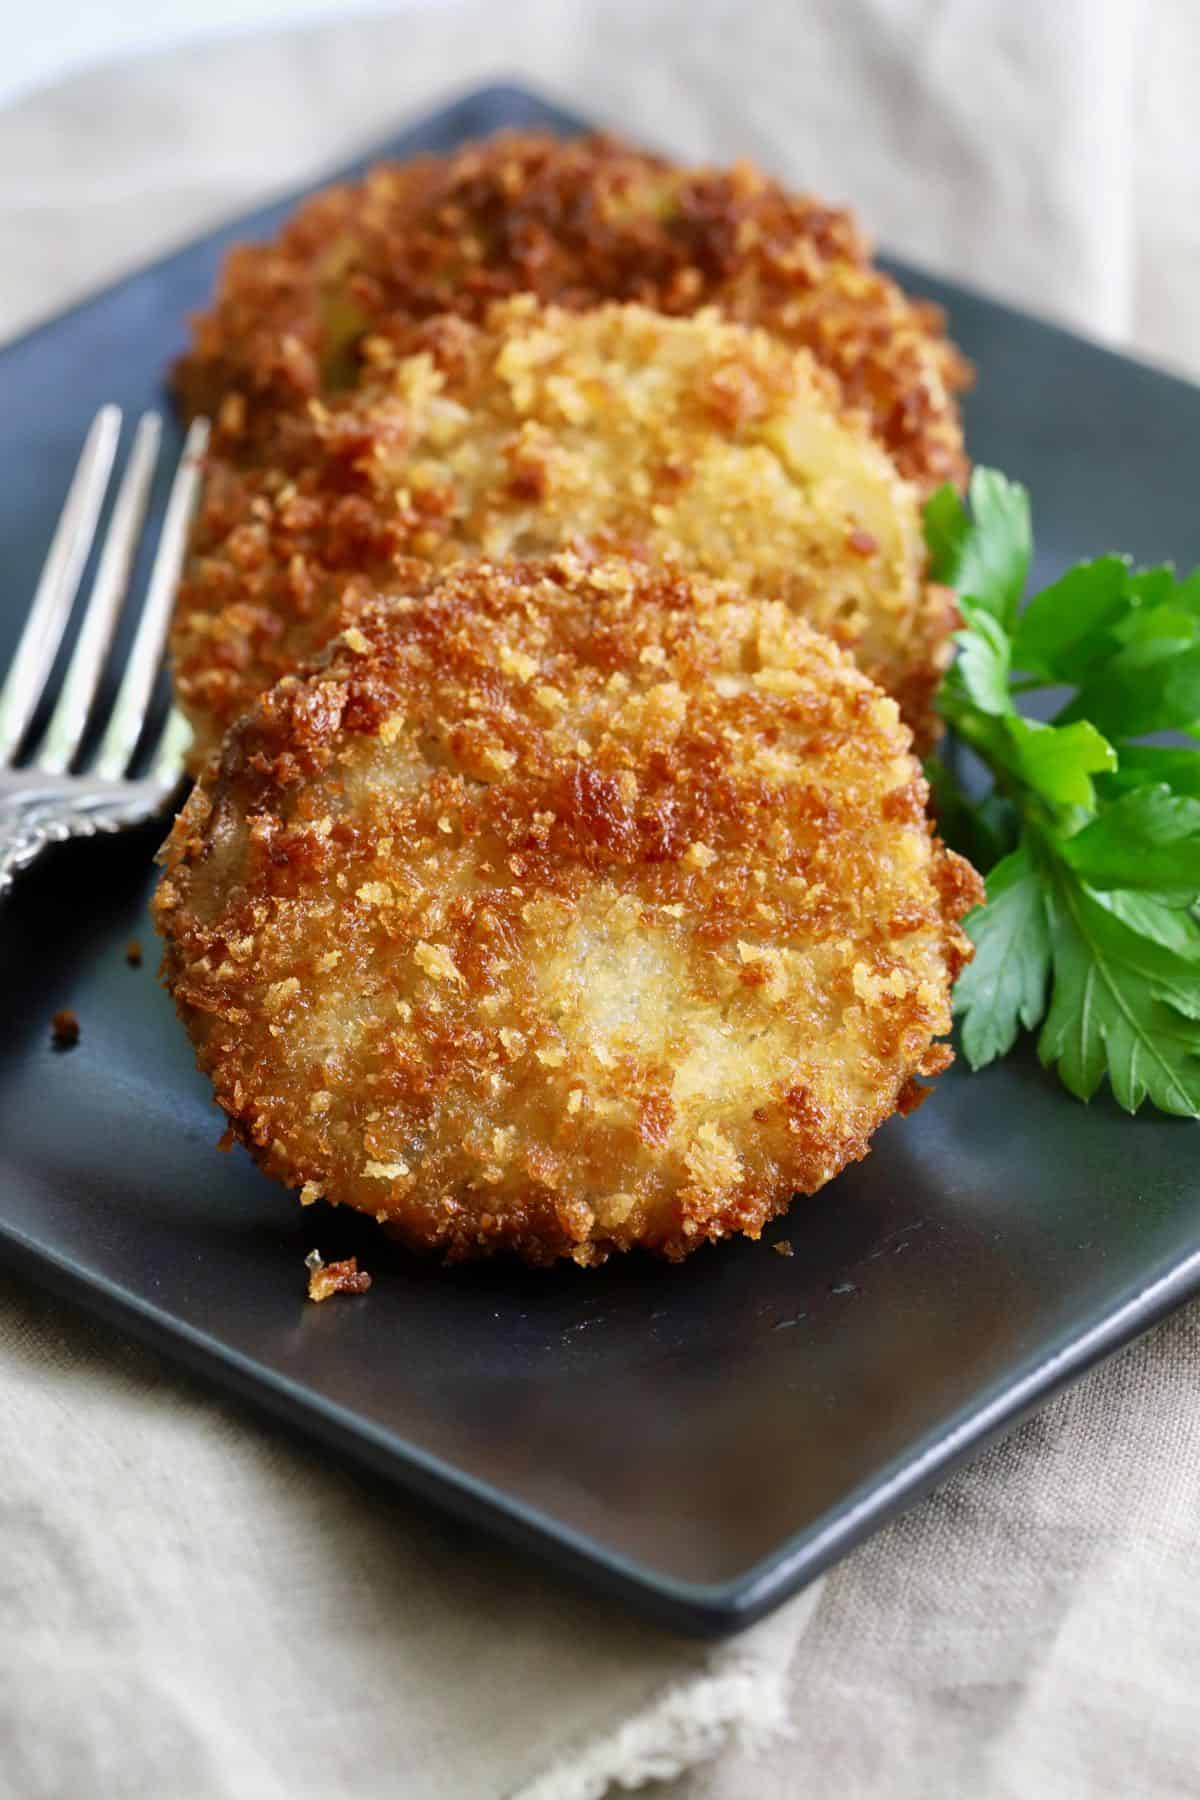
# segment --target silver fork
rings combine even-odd
[[[209,434],[205,420],[192,424],[176,469],[148,584],[121,681],[99,745],[84,767],[73,771],[128,590],[160,447],[162,425],[157,413],[145,413],[138,423],[125,472],[118,489],[74,649],[48,725],[27,756],[18,760],[27,731],[45,692],[91,549],[116,456],[122,416],[118,407],[104,406],[90,427],[34,596],[27,621],[0,695],[0,895],[49,842],[123,829],[163,811],[179,784],[190,731],[181,715],[173,708],[149,754],[144,776],[129,776],[162,659],[167,629],[200,482],[200,462]]]

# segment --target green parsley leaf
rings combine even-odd
[[[1200,922],[1190,912],[1165,904],[1151,894],[1119,890],[1095,891],[1094,898],[1139,935],[1163,946],[1185,959],[1200,963]]]
[[[1061,846],[1064,858],[1093,888],[1155,891],[1166,904],[1192,905],[1200,891],[1200,800],[1174,794],[1164,785],[1151,785],[1129,791]]]
[[[1011,628],[1024,592],[1032,556],[1032,535],[1027,491],[995,470],[976,468],[969,483],[970,519],[953,489],[946,486],[932,496],[925,509],[927,541],[931,555],[931,578],[953,588],[961,598],[973,599],[1007,629]]]
[[[1200,615],[1200,569],[1194,570],[1186,578],[1178,579],[1174,564],[1164,564],[1131,573],[1129,583],[1130,596],[1139,608],[1150,609],[1170,603],[1179,610]]]
[[[1086,719],[1109,738],[1121,739],[1186,728],[1200,720],[1200,645],[1165,637],[1130,643],[1091,674],[1074,699],[1057,715],[1059,724]]]
[[[1168,602],[1176,587],[1175,566],[1169,563],[1154,566],[1134,572],[1130,569],[1126,591],[1136,608],[1153,608]]]
[[[1200,987],[1196,969],[1165,948],[1141,936],[1097,902],[1084,885],[1060,865],[1051,865],[1051,880],[1046,892],[1051,928],[1053,986],[1051,1007],[1039,1040],[1039,1056],[1045,1066],[1055,1066],[1068,1089],[1082,1099],[1090,1099],[1107,1073],[1117,1103],[1132,1114],[1148,1098],[1162,1111],[1188,1117],[1200,1117]]]
[[[1016,624],[1012,654],[1014,666],[1058,683],[1077,684],[1095,664],[1106,661],[1121,645],[1111,628],[1128,609],[1127,585],[1130,571],[1124,558],[1112,555],[1076,565],[1057,581],[1034,596]]]
[[[1011,668],[1011,640],[1002,625],[977,602],[965,597],[958,603],[967,628],[953,634],[961,650],[957,669],[967,696],[979,710],[994,716],[1010,714],[1014,709],[1009,687]]]
[[[929,572],[932,579],[948,586],[954,586],[963,544],[972,528],[965,506],[955,488],[947,483],[933,493],[926,502],[923,511],[924,538],[929,555]]]
[[[948,488],[933,496],[925,513],[933,576],[956,588],[963,620],[957,661],[944,678],[937,700],[943,718],[991,778],[991,790],[963,789],[946,765],[930,762],[934,807],[946,837],[989,872],[985,902],[965,921],[977,954],[956,985],[955,1004],[966,1061],[978,1068],[1009,1051],[1019,1031],[1041,1025],[1039,1052],[1072,1092],[1087,1100],[1107,1076],[1118,1102],[1132,1112],[1148,1099],[1167,1112],[1200,1117],[1200,752],[1129,740],[1175,730],[1200,739],[1200,570],[1181,581],[1170,565],[1138,571],[1116,554],[1077,565],[1018,611],[1031,560],[1028,502],[1023,490],[985,469],[972,478],[969,510]],[[1038,687],[1073,690],[1051,725],[1017,713],[1016,695]]]
[[[1043,1017],[1050,962],[1050,936],[1041,880],[1024,843],[997,866],[987,878],[987,901],[968,916],[965,927],[976,946],[976,954],[955,985],[954,1007],[962,1022],[961,1039],[963,1051],[972,1069],[978,1069],[1009,1052],[1021,1027],[1032,1029]]]
[[[1197,620],[1188,612],[1168,602],[1163,604],[1132,610],[1116,625],[1114,634],[1119,645],[1151,644],[1159,640],[1165,640],[1178,649],[1187,648],[1197,641]]]
[[[1163,783],[1177,793],[1200,798],[1200,756],[1194,750],[1155,746],[1125,745],[1121,748],[1118,768],[1105,778],[1103,784],[1106,791],[1123,791],[1137,788],[1146,783]]]
[[[1095,803],[1092,775],[1113,771],[1119,765],[1114,747],[1086,720],[1058,727],[1015,716],[1007,722],[1015,754],[1014,765],[1025,782],[1052,806],[1089,808]]]

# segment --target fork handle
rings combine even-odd
[[[154,782],[116,784],[87,781],[77,777],[59,781],[40,779],[24,773],[6,776],[15,785],[0,793],[0,896],[9,888],[18,872],[29,865],[48,844],[115,831],[145,821],[165,808],[171,789]]]
[[[44,805],[23,796],[7,796],[0,799],[0,895],[12,884],[17,873],[33,861],[45,845],[51,841],[51,819]]]

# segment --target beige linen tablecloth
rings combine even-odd
[[[1097,1373],[770,1620],[723,1647],[704,1649],[641,1626],[488,1543],[332,1465],[142,1350],[4,1276],[0,1291],[0,1793],[16,1800],[368,1800],[587,1800],[647,1781],[690,1799],[1128,1800],[1200,1795],[1200,1311],[1185,1312]],[[85,76],[0,114],[0,337],[193,232],[337,161],[440,97],[486,78],[523,73],[606,119],[687,154],[753,154],[786,175],[854,202],[891,247],[1179,365],[1200,364],[1193,321],[1200,284],[1200,223],[1192,132],[1197,16],[1187,4],[990,5],[951,0],[874,0],[869,4],[535,4],[423,9],[281,38],[215,44]]]

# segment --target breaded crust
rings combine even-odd
[[[166,943],[164,975],[233,1129],[266,1170],[310,1200],[325,1197],[369,1212],[404,1240],[459,1260],[510,1248],[535,1264],[569,1256],[586,1265],[638,1244],[678,1259],[702,1242],[761,1226],[865,1153],[879,1124],[920,1097],[915,1078],[946,1066],[950,984],[971,951],[957,920],[981,895],[978,877],[931,834],[924,784],[894,703],[780,603],[749,600],[735,588],[564,555],[545,563],[459,565],[425,590],[365,614],[310,672],[281,680],[228,737],[220,767],[198,785],[170,835],[154,916]]]
[[[524,292],[576,310],[612,299],[636,300],[666,313],[689,314],[708,304],[805,348],[834,376],[846,407],[867,413],[876,437],[924,492],[947,480],[961,484],[966,470],[955,394],[969,384],[969,367],[946,337],[939,308],[910,298],[874,265],[850,214],[786,191],[747,162],[728,169],[687,169],[604,136],[563,142],[550,136],[505,134],[441,156],[376,167],[360,185],[328,188],[302,206],[272,243],[235,247],[225,262],[213,307],[193,320],[193,349],[176,368],[176,384],[185,409],[214,417],[222,447],[253,445],[279,414],[357,379],[359,345],[373,333],[403,344],[411,324],[442,312],[480,321],[496,298]]]
[[[328,406],[318,401],[281,434],[273,467],[214,467],[178,607],[172,645],[177,691],[204,755],[261,691],[332,637],[374,594],[405,578],[406,558],[445,563],[470,555],[538,555],[581,544],[742,583],[757,595],[779,599],[853,652],[865,672],[896,697],[922,745],[936,735],[931,699],[949,654],[952,613],[946,590],[927,587],[918,495],[858,419],[839,412],[835,385],[807,353],[787,348],[766,332],[729,323],[713,307],[684,320],[615,302],[583,314],[542,306],[527,296],[496,304],[482,326],[445,318],[423,327],[421,349],[399,359],[381,339],[368,346],[373,368],[360,390]]]

